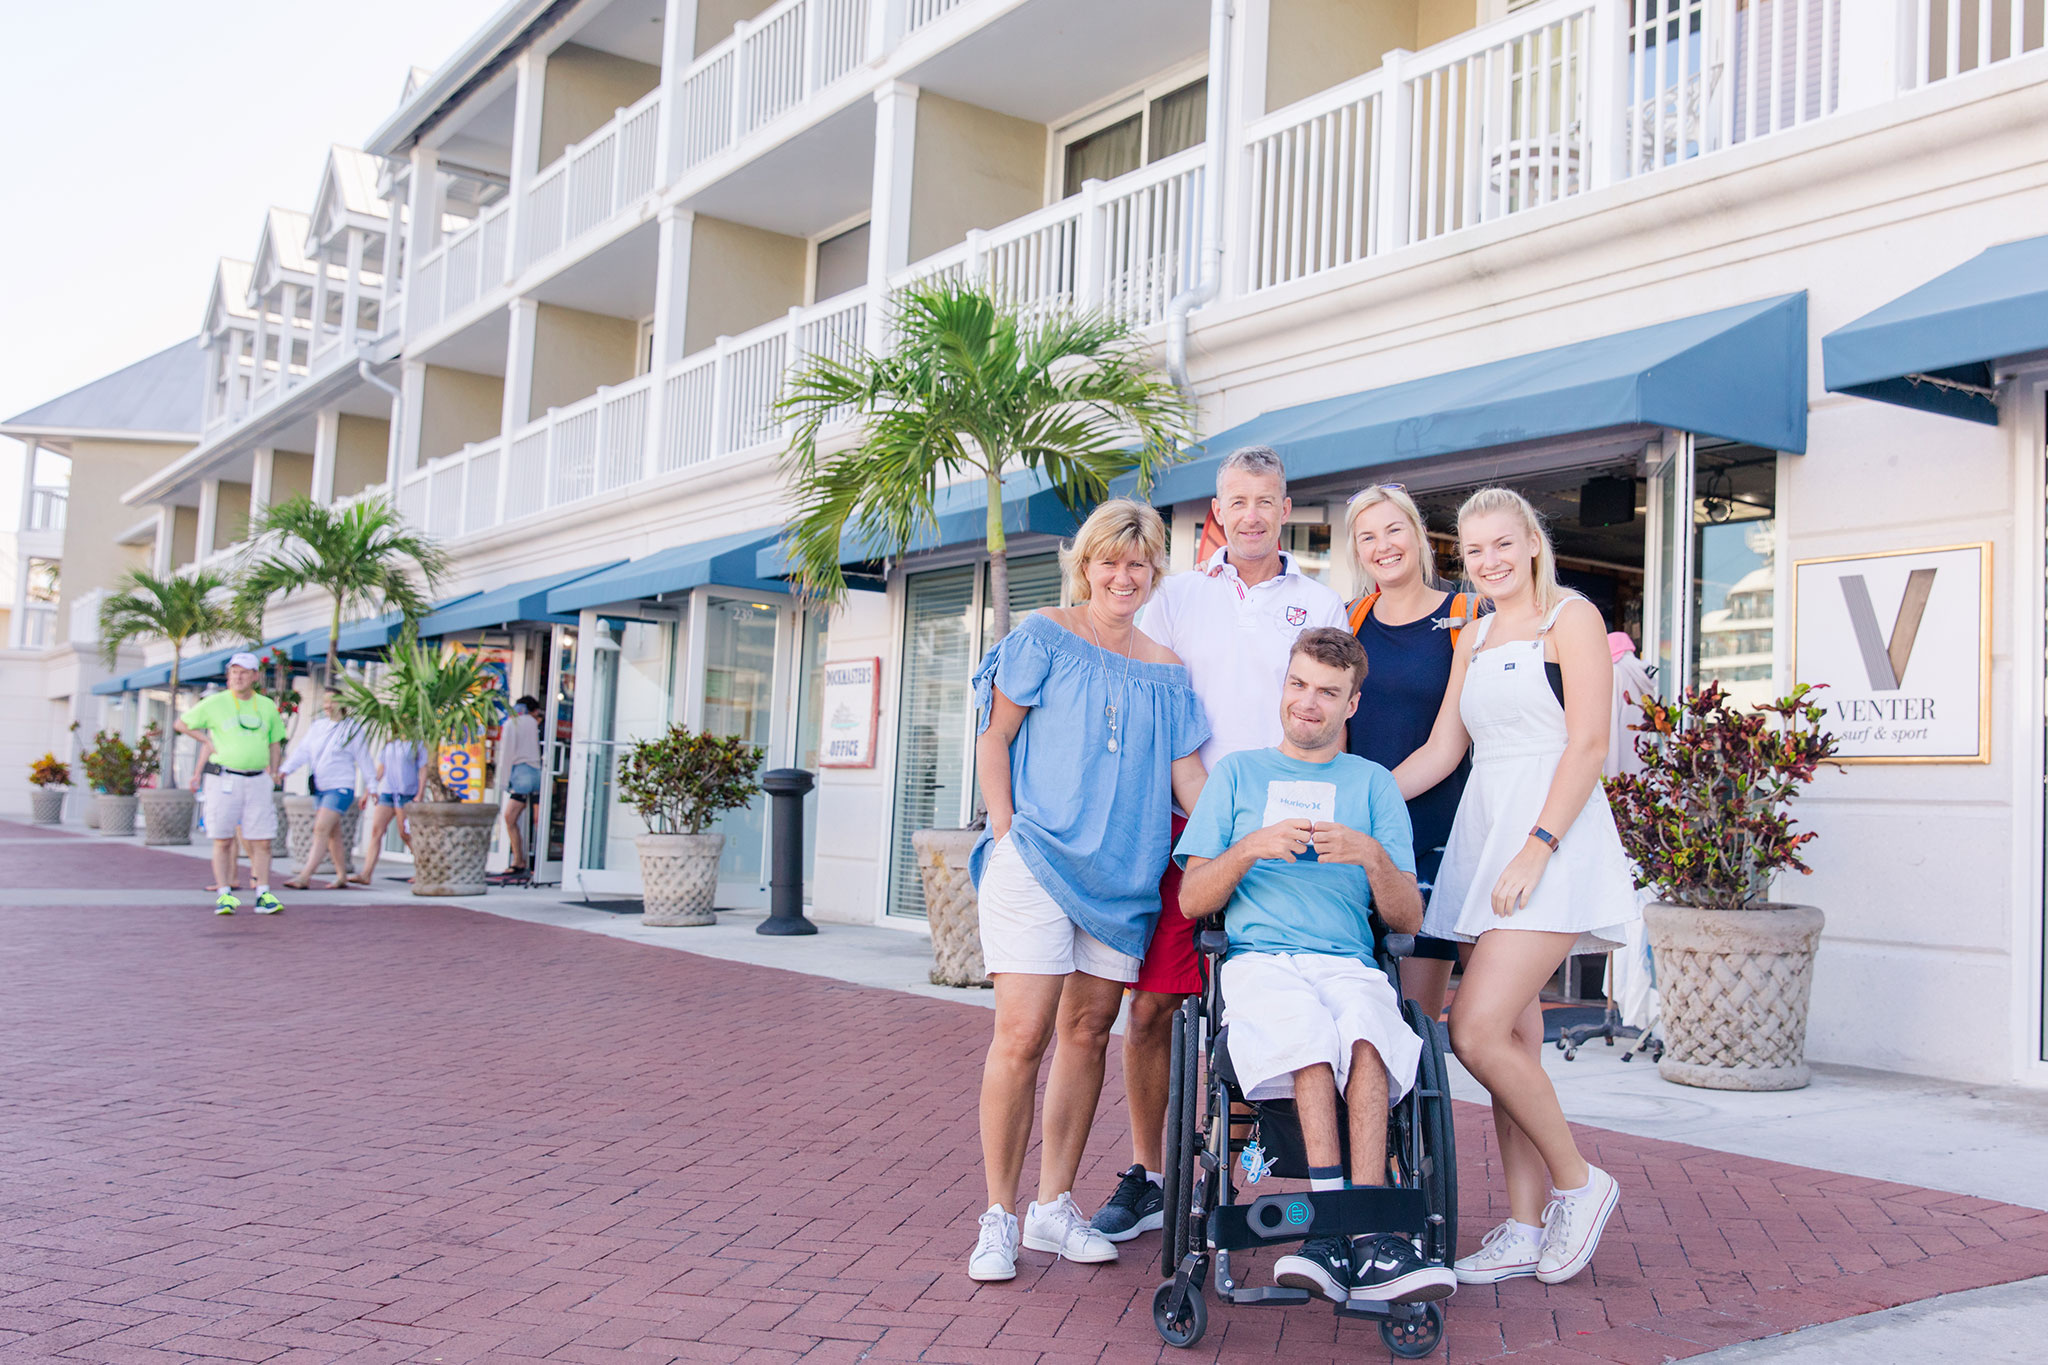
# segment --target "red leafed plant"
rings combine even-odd
[[[1838,739],[1819,728],[1825,709],[1808,699],[1815,687],[1803,683],[1775,702],[1739,712],[1717,681],[1669,703],[1645,696],[1636,748],[1645,765],[1640,773],[1610,778],[1606,785],[1625,850],[1662,899],[1679,905],[1725,909],[1749,909],[1767,894],[1773,877],[1782,868],[1810,874],[1799,852],[1816,834],[1797,830],[1788,806],[1837,750]]]

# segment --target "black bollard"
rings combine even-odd
[[[787,768],[767,771],[761,784],[771,797],[771,905],[769,917],[757,926],[757,934],[784,936],[817,934],[817,927],[803,915],[803,804],[805,795],[813,789],[815,778],[808,770]]]

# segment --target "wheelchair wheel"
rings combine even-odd
[[[1422,1138],[1423,1162],[1419,1177],[1428,1208],[1444,1217],[1440,1252],[1445,1265],[1455,1260],[1457,1252],[1458,1216],[1457,1164],[1447,1065],[1440,1027],[1426,1018],[1418,1005],[1407,1000],[1403,1010],[1428,1040],[1418,1064],[1418,1087],[1436,1092],[1436,1098],[1419,1098],[1415,1107]]]
[[[1204,1336],[1207,1325],[1207,1309],[1204,1295],[1199,1285],[1189,1285],[1178,1315],[1169,1315],[1169,1303],[1176,1284],[1170,1279],[1158,1286],[1153,1299],[1152,1309],[1155,1326],[1161,1337],[1169,1345],[1181,1348],[1192,1347]]]
[[[1199,1088],[1197,1073],[1197,1032],[1193,1000],[1185,1001],[1173,1015],[1170,1039],[1170,1061],[1163,1172],[1162,1274],[1173,1277],[1190,1242],[1190,1216],[1196,1149],[1199,1139],[1198,1121],[1189,1117],[1196,1113]]]
[[[1426,1304],[1420,1318],[1403,1321],[1381,1321],[1379,1331],[1384,1343],[1392,1354],[1401,1359],[1421,1359],[1433,1353],[1442,1340],[1443,1317],[1436,1303]],[[1158,1314],[1157,1299],[1155,1295],[1155,1318]]]

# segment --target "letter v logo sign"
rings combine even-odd
[[[1888,640],[1880,636],[1878,619],[1863,575],[1846,575],[1839,580],[1871,688],[1877,691],[1895,691],[1902,685],[1903,677],[1931,591],[1936,572],[1935,568],[1912,569]]]

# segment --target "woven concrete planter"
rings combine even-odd
[[[288,855],[294,867],[303,867],[311,847],[313,826],[318,812],[317,799],[309,795],[290,794],[282,797],[283,818],[279,827],[284,836]]]
[[[1825,917],[1819,909],[1805,906],[1779,906],[1741,911],[1701,909],[1656,902],[1644,910],[1646,933],[1654,954],[1666,1051],[1658,1070],[1666,1080],[1703,1088],[1751,1091],[1789,1090],[1806,1086],[1811,1079],[1804,1052],[1814,958]]]
[[[69,788],[65,786],[31,786],[31,815],[33,824],[54,826],[62,823],[64,802],[69,793]]]
[[[478,896],[487,890],[486,865],[492,834],[499,807],[495,802],[460,803],[418,801],[408,807],[414,862],[413,894],[417,896]]]
[[[673,834],[645,833],[634,838],[640,865],[644,902],[643,924],[660,927],[692,927],[714,925],[718,868],[725,836],[721,834]]]
[[[83,825],[90,829],[100,829],[100,810],[98,798],[102,793],[87,791],[84,795],[86,799],[82,802],[81,817]]]
[[[175,846],[191,844],[197,803],[192,792],[186,789],[157,789],[145,789],[139,796],[144,828],[144,844],[150,846]]]
[[[102,833],[110,837],[132,838],[136,831],[136,823],[140,802],[140,796],[102,793],[97,795],[91,804],[97,815],[97,824]]]
[[[934,985],[962,987],[986,987],[992,985],[984,966],[979,937],[978,902],[968,863],[980,832],[973,829],[937,829],[914,832],[913,841],[921,877],[935,963],[928,976]]]

